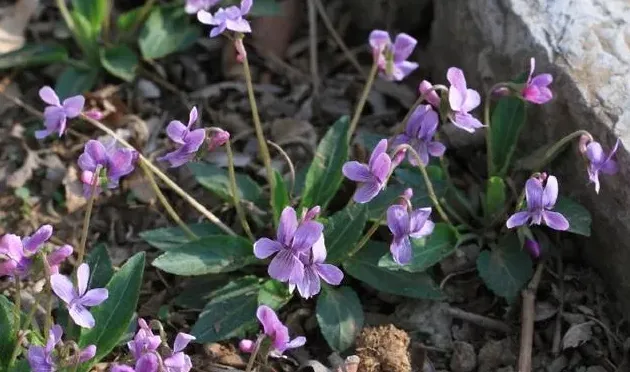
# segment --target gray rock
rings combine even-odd
[[[430,345],[449,350],[452,346],[452,339],[450,331],[452,323],[452,319],[447,310],[449,307],[448,303],[425,300],[419,300],[417,301],[407,301],[397,306],[395,312],[392,317],[394,324],[410,332],[418,332],[428,337]]]
[[[434,83],[444,83],[447,67],[457,66],[463,69],[467,77],[469,87],[484,91],[497,82],[510,79],[527,69],[530,57],[536,57],[536,72],[550,72],[554,77],[552,88],[555,96],[553,101],[541,106],[533,107],[528,111],[528,126],[523,132],[529,154],[538,146],[558,139],[578,129],[587,129],[608,151],[618,136],[627,147],[630,143],[630,4],[627,0],[442,0],[434,2],[435,17],[432,29],[429,51],[433,61]],[[603,177],[600,196],[594,192],[592,185],[588,185],[585,167],[575,146],[557,161],[557,167],[548,170],[558,176],[563,194],[576,198],[593,213],[593,237],[585,248],[585,255],[606,277],[608,283],[613,283],[619,298],[625,302],[626,310],[630,312],[630,276],[627,269],[630,264],[630,211],[627,207],[630,203],[630,157],[626,149],[620,148],[617,157],[621,169],[619,175]]]
[[[480,349],[478,357],[479,372],[492,372],[496,371],[498,367],[515,364],[516,360],[516,356],[512,350],[512,344],[509,338],[507,338],[500,340],[490,340]]]
[[[474,347],[470,344],[466,342],[456,341],[453,345],[453,354],[451,358],[450,365],[452,372],[472,372],[475,368],[477,364],[476,355]]]

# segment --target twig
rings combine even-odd
[[[465,311],[458,308],[449,307],[447,311],[450,316],[472,323],[483,328],[501,332],[506,333],[511,333],[511,329],[509,325],[501,321]]]
[[[532,348],[534,332],[535,308],[536,293],[541,279],[544,265],[541,261],[537,265],[534,275],[526,289],[522,291],[523,304],[522,305],[521,328],[520,346],[518,366],[518,372],[531,372],[532,352]]]
[[[78,256],[77,261],[75,267],[75,273],[83,262],[89,230],[89,226],[91,215],[96,197],[99,177],[99,174],[102,168],[98,165],[91,180],[90,194],[83,223],[80,243],[78,247]]]
[[[139,161],[143,163],[159,178],[198,211],[206,217],[210,222],[214,224],[227,234],[233,236],[237,234],[210,211],[202,205],[174,182],[150,161],[139,152]],[[125,147],[135,150],[135,148],[125,140],[119,136],[112,130],[100,122],[85,115],[81,114],[82,119],[106,133],[115,139]],[[25,103],[20,99],[12,96],[0,90],[0,94],[6,98],[35,116],[42,118],[43,114],[39,111],[31,106]]]
[[[559,356],[561,350],[562,328],[562,316],[564,309],[564,282],[563,263],[562,256],[558,255],[557,263],[558,267],[557,269],[558,271],[559,282],[558,286],[559,294],[560,298],[559,299],[558,311],[556,315],[555,323],[555,327],[553,340],[552,347],[552,353],[555,357]]]
[[[352,64],[359,74],[365,75],[365,72],[356,58],[352,53],[334,27],[330,19],[327,14],[325,9],[320,0],[312,0],[308,2],[313,2],[316,7],[323,22],[329,32],[344,54],[351,64]]]
[[[309,21],[309,39],[310,69],[313,88],[313,96],[317,99],[319,96],[319,85],[318,58],[318,54],[317,47],[318,49],[317,30],[317,18],[316,9],[314,4],[314,0],[307,0]]]

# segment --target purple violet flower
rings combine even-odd
[[[618,138],[613,148],[607,156],[604,152],[600,143],[593,141],[586,145],[586,149],[585,154],[589,161],[587,168],[590,183],[594,183],[596,193],[599,193],[600,188],[599,175],[600,172],[608,175],[612,175],[618,173],[618,164],[613,158],[618,148],[620,141]]]
[[[406,61],[411,55],[417,43],[416,39],[404,33],[397,34],[393,45],[388,32],[381,30],[373,30],[369,36],[369,42],[372,48],[373,55],[377,64],[382,78],[391,81],[401,81],[418,67],[418,63]]]
[[[53,325],[50,330],[48,336],[47,341],[45,346],[38,346],[32,345],[28,348],[27,359],[33,372],[50,372],[56,370],[56,362],[53,354],[55,346],[60,342],[63,332],[61,325]]]
[[[429,155],[436,157],[441,157],[447,148],[441,143],[433,140],[436,130],[437,132],[439,118],[437,113],[432,109],[430,105],[420,105],[412,114],[410,117],[404,133],[395,137],[392,143],[392,148],[406,143],[410,145],[418,154],[424,166],[428,165],[429,161]],[[416,158],[409,153],[408,160],[412,165],[418,166]]]
[[[59,274],[59,267],[62,262],[73,253],[73,247],[67,244],[53,250],[53,251],[46,256],[47,262],[49,266],[51,274]]]
[[[462,70],[458,68],[452,67],[447,70],[447,79],[451,85],[449,89],[449,103],[452,111],[449,115],[450,121],[456,126],[471,133],[484,126],[479,120],[472,116],[469,112],[476,108],[480,103],[480,96],[478,92],[472,89],[468,89],[464,75]]]
[[[304,265],[299,258],[299,254],[303,253],[312,248],[315,243],[322,237],[323,227],[321,223],[312,220],[304,221],[298,224],[297,216],[295,210],[291,207],[286,207],[282,212],[278,226],[276,240],[272,240],[267,238],[261,238],[254,243],[254,253],[257,258],[264,259],[269,257],[275,254],[268,268],[268,272],[271,277],[282,282],[286,282],[297,283],[302,281],[304,274]]]
[[[556,203],[558,192],[558,182],[555,176],[548,176],[544,188],[541,180],[537,178],[530,178],[526,183],[525,187],[527,206],[527,210],[518,212],[514,214],[507,220],[506,225],[509,229],[523,225],[530,221],[530,225],[539,225],[544,223],[551,228],[556,230],[563,231],[569,229],[569,221],[560,213],[551,211]]]
[[[39,90],[39,97],[49,105],[44,111],[44,124],[46,129],[36,131],[34,136],[38,139],[42,139],[57,131],[59,138],[63,135],[66,129],[67,119],[71,119],[79,116],[83,108],[86,99],[80,95],[67,98],[61,103],[59,98],[53,89],[49,86],[45,86]]]
[[[207,11],[213,6],[217,4],[221,0],[186,0],[185,9],[186,14],[196,14],[198,11],[203,10]]]
[[[242,0],[241,3],[240,8],[236,6],[231,6],[227,8],[219,8],[214,15],[204,10],[200,10],[197,14],[197,18],[201,23],[214,26],[211,30],[210,37],[215,37],[223,33],[226,29],[239,33],[251,33],[251,27],[248,21],[242,17],[248,14],[253,4],[253,0]]]
[[[159,370],[160,363],[158,355],[153,353],[147,353],[137,360],[134,367],[126,365],[122,365],[118,364],[113,366],[110,370],[110,372],[158,372]]]
[[[343,166],[342,170],[344,175],[351,180],[359,183],[356,191],[353,197],[354,201],[358,203],[366,203],[372,200],[386,185],[392,162],[389,156],[386,152],[388,144],[386,139],[382,139],[377,145],[370,156],[369,164],[365,164],[354,161],[346,162]]]
[[[88,265],[84,263],[79,266],[77,273],[77,288],[75,288],[70,279],[64,275],[56,274],[51,275],[50,279],[53,292],[62,300],[67,304],[70,316],[74,321],[78,325],[85,328],[92,328],[95,324],[95,320],[87,307],[91,307],[99,305],[108,298],[108,290],[104,288],[100,288],[88,290],[88,284],[90,277],[90,270]]]
[[[264,332],[268,337],[271,340],[273,348],[269,355],[273,357],[279,357],[288,349],[297,348],[303,346],[306,342],[306,338],[302,336],[299,336],[292,340],[290,340],[288,328],[281,322],[275,312],[269,307],[265,305],[260,305],[257,310],[257,317],[264,328]],[[240,349],[244,352],[252,353],[254,344],[253,340],[242,340],[239,344]]]
[[[526,238],[524,244],[525,249],[527,250],[532,258],[538,258],[540,255],[540,245],[534,240]]]
[[[302,253],[299,257],[304,265],[304,276],[302,280],[296,283],[290,283],[291,292],[296,285],[301,296],[306,299],[313,297],[320,292],[321,288],[320,278],[330,285],[339,285],[343,279],[344,276],[342,271],[334,265],[324,263],[327,254],[324,242],[323,234],[318,241],[313,246],[311,252]]]
[[[415,209],[409,214],[408,207],[399,205],[391,205],[387,211],[387,223],[389,228],[393,235],[393,239],[390,248],[394,261],[400,265],[404,265],[410,262],[412,258],[412,250],[410,238],[418,239],[432,234],[435,224],[428,219],[433,209],[429,208],[423,208]]]
[[[441,98],[435,90],[432,90],[433,86],[429,81],[423,80],[419,85],[418,89],[420,94],[426,94],[425,98],[427,102],[433,106],[434,108],[439,110],[441,101]]]
[[[51,225],[43,225],[34,233],[30,236],[22,238],[13,234],[5,234],[0,241],[0,277],[5,276],[11,276],[24,277],[28,272],[32,263],[32,257],[36,255],[41,249],[44,244],[49,240],[52,235],[53,229]],[[49,265],[52,257],[54,264],[59,257],[55,250],[48,258]],[[57,249],[57,251],[63,249],[60,253],[64,253],[68,250],[65,246]]]
[[[134,339],[128,342],[127,345],[135,360],[139,360],[145,353],[158,351],[157,350],[161,342],[161,338],[159,335],[155,335],[144,319],[140,318],[138,320],[139,329],[134,337]]]
[[[115,140],[111,139],[104,144],[95,140],[90,140],[85,144],[84,152],[79,156],[78,161],[79,166],[82,170],[81,179],[84,184],[84,197],[90,197],[93,182],[97,181],[96,194],[100,193],[102,184],[111,190],[119,186],[120,178],[131,173],[134,169],[138,154],[133,150],[125,148],[117,148]]]
[[[548,87],[553,81],[553,76],[547,73],[537,75],[532,78],[535,68],[535,58],[530,58],[530,72],[526,83],[521,93],[524,100],[528,101],[535,104],[543,104],[549,101],[553,98],[553,94]]]
[[[189,114],[189,120],[187,126],[177,120],[171,121],[167,127],[166,131],[169,138],[179,145],[178,149],[165,155],[157,160],[164,160],[169,162],[171,167],[178,167],[192,160],[203,143],[207,132],[202,128],[190,131],[192,127],[197,120],[198,116],[196,107],[193,107]]]
[[[165,372],[189,372],[192,368],[192,362],[189,356],[184,353],[183,350],[188,344],[190,341],[195,340],[194,336],[184,333],[178,333],[174,342],[172,353],[169,357],[165,358],[163,361]]]

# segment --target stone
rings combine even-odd
[[[506,338],[501,340],[490,340],[479,350],[478,361],[479,366],[478,371],[481,372],[492,372],[496,371],[498,367],[515,364],[517,359],[512,349],[512,344],[509,338]]]
[[[409,300],[397,306],[392,318],[396,325],[414,334],[420,333],[428,338],[427,344],[444,349],[450,349],[452,346],[452,339],[451,332],[452,318],[448,313],[449,304],[442,302],[423,300]]]
[[[456,66],[464,70],[470,87],[484,92],[494,83],[511,79],[528,69],[530,57],[536,57],[536,72],[549,72],[555,77],[552,86],[555,98],[545,105],[537,106],[531,105],[521,147],[529,153],[539,146],[555,141],[578,129],[588,130],[608,150],[613,146],[617,137],[627,146],[630,141],[630,3],[626,0],[552,0],[442,0],[434,2],[434,18],[429,46],[434,83],[444,83],[447,67]],[[585,166],[578,153],[577,142],[547,170],[559,178],[561,193],[576,199],[588,208],[593,216],[593,236],[584,247],[584,255],[605,277],[608,283],[613,283],[618,296],[624,303],[626,313],[630,314],[630,241],[630,211],[626,208],[630,203],[630,157],[627,150],[621,146],[617,154],[621,172],[614,176],[601,177],[602,187],[598,196],[587,180]]]
[[[470,344],[466,342],[459,341],[455,341],[453,345],[453,352],[450,363],[450,367],[453,372],[471,372],[476,368],[477,362],[476,353],[474,347]]]

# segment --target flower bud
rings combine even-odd
[[[302,217],[302,222],[306,222],[314,219],[318,217],[321,211],[321,207],[319,206],[315,206],[309,210],[305,210]]]
[[[97,120],[101,120],[104,116],[104,115],[101,111],[94,109],[84,112],[84,115],[92,119]]]
[[[209,140],[209,151],[213,151],[219,147],[223,146],[230,138],[230,133],[222,129],[218,128],[217,128],[211,132]]]
[[[527,250],[533,259],[534,258],[538,258],[540,255],[540,245],[534,240],[529,239],[525,239],[524,246]]]
[[[407,148],[402,148],[395,153],[392,158],[391,167],[393,169],[400,165],[406,156]]]
[[[419,90],[420,94],[425,94],[425,98],[431,105],[437,109],[439,109],[440,105],[440,98],[436,91],[432,90],[433,86],[429,81],[423,80],[419,85]]]
[[[254,349],[255,345],[255,343],[251,340],[244,339],[239,342],[239,348],[242,352],[247,353],[252,353]]]
[[[579,150],[581,154],[585,155],[587,150],[587,146],[592,140],[593,139],[589,136],[587,135],[583,135],[580,137],[579,144]]]
[[[46,259],[50,268],[51,274],[59,274],[59,265],[68,257],[73,253],[73,247],[66,244],[56,249],[47,255]]]

